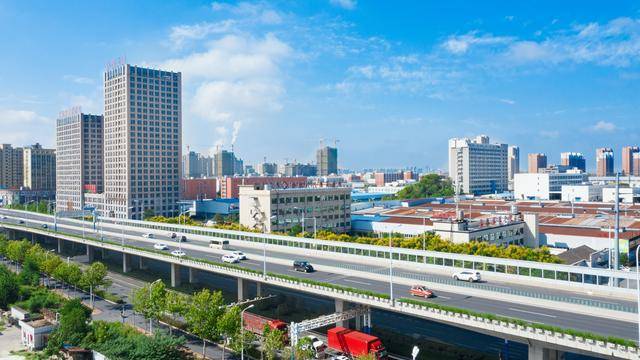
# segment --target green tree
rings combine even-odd
[[[64,306],[60,310],[59,325],[51,336],[47,346],[47,353],[53,354],[57,353],[63,344],[79,345],[90,330],[88,323],[90,319],[91,311],[82,304],[80,299],[73,299],[66,302]]]
[[[284,343],[285,335],[284,331],[277,329],[271,329],[266,325],[263,335],[264,338],[263,343],[263,349],[265,356],[267,360],[274,360],[277,356],[278,352],[284,349]]]
[[[164,312],[166,307],[166,300],[167,292],[165,284],[159,279],[135,291],[133,295],[133,301],[132,301],[135,311],[141,313],[145,318],[149,319],[149,331],[153,333],[153,322],[158,320]]]
[[[221,291],[212,292],[207,289],[204,289],[194,294],[185,315],[185,319],[191,330],[195,335],[200,337],[203,341],[203,357],[206,350],[206,340],[214,341],[218,335],[218,331],[217,323],[223,312],[223,299]]]
[[[224,360],[224,354],[226,347],[227,343],[234,341],[239,340],[241,327],[240,315],[241,309],[237,306],[226,307],[217,324],[218,332],[222,335],[223,341],[223,353],[222,357]]]
[[[19,293],[19,289],[18,280],[15,274],[8,269],[4,265],[0,265],[0,309],[7,309],[9,305],[17,301]]]
[[[302,233],[303,230],[301,226],[302,225],[296,224],[288,231],[288,235],[291,236],[297,236],[297,235]]]
[[[171,314],[172,318],[175,319],[180,315],[184,315],[187,309],[188,301],[187,296],[178,292],[174,291],[169,291],[166,293],[165,306],[165,311]],[[172,334],[172,326],[169,326],[171,336]]]
[[[7,257],[11,260],[15,262],[23,262],[28,250],[32,245],[26,240],[21,241],[10,241],[7,246]]]
[[[314,359],[315,355],[315,351],[312,345],[312,341],[307,337],[303,337],[298,340],[296,345],[293,349],[288,347],[285,351],[283,355],[283,359],[291,358],[291,351],[295,349],[294,356],[295,360],[307,360]]]
[[[96,290],[100,287],[108,287],[111,282],[106,278],[107,274],[107,267],[103,263],[99,262],[94,262],[86,269],[82,275],[80,282],[83,286],[88,287],[90,291],[90,297],[91,307],[94,307],[94,294]]]
[[[47,255],[41,266],[41,271],[48,275],[49,276],[53,276],[53,275],[60,264],[62,264],[62,261],[58,256],[54,255]]]
[[[410,199],[436,197],[449,197],[454,195],[454,191],[453,186],[450,180],[437,174],[429,174],[424,176],[416,183],[406,186],[395,195],[396,198],[401,199]]]
[[[53,275],[55,279],[67,284],[72,285],[75,287],[78,285],[82,277],[82,272],[80,268],[77,264],[71,263],[66,263],[62,262],[56,268]]]
[[[153,209],[151,208],[146,208],[143,213],[143,219],[146,220],[155,216],[155,213]]]
[[[34,286],[38,286],[40,282],[40,276],[39,269],[38,265],[34,259],[30,257],[26,257],[21,271],[18,277],[20,284]]]

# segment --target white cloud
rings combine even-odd
[[[517,104],[515,103],[517,102],[511,99],[508,99],[504,98],[502,99],[498,99],[498,101],[499,101],[506,104],[511,105]]]
[[[593,131],[600,132],[612,132],[616,130],[617,128],[615,124],[611,122],[601,120],[589,128]]]
[[[351,10],[355,9],[357,5],[357,1],[355,0],[329,0],[330,4],[334,6],[349,10]]]
[[[86,77],[71,75],[64,75],[63,78],[64,80],[74,82],[72,83],[80,84],[84,85],[93,84],[95,83],[94,79]]]
[[[511,42],[513,38],[509,37],[494,36],[489,34],[485,35],[478,35],[478,32],[474,31],[464,35],[454,36],[450,36],[442,45],[447,51],[453,54],[457,54],[457,55],[466,53],[472,46],[490,46],[504,44]]]
[[[281,14],[274,9],[270,8],[268,4],[261,2],[257,2],[253,3],[249,2],[242,2],[235,4],[214,2],[211,6],[212,10],[219,12],[228,12],[235,15],[239,15],[254,22],[270,25],[280,24],[283,19]]]
[[[51,119],[40,115],[34,111],[17,109],[0,109],[0,129],[2,129],[2,142],[6,143],[10,143],[17,147],[31,143],[36,139],[43,144],[52,144],[53,137],[51,129],[54,125]]]
[[[233,28],[235,21],[230,19],[219,22],[213,23],[206,22],[190,25],[181,25],[172,27],[169,36],[171,42],[174,47],[179,48],[183,46],[186,41],[202,39],[211,34],[219,34],[228,32]]]

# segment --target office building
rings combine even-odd
[[[77,109],[71,109],[60,113],[56,123],[56,211],[78,211],[84,208],[84,193],[102,193],[104,176],[103,171],[103,116],[82,113]]]
[[[640,153],[640,148],[637,146],[626,146],[622,148],[622,154],[621,158],[622,162],[622,175],[636,175],[640,170],[634,166],[634,156]]]
[[[539,170],[547,167],[547,157],[545,154],[539,153],[531,153],[533,154],[528,154],[528,172],[531,173],[537,173],[541,171]]]
[[[480,135],[474,139],[462,138],[449,139],[449,175],[453,182],[457,192],[479,195],[504,192],[508,190],[508,144],[490,144],[488,136]]]
[[[572,185],[562,185],[561,190],[561,201],[568,202],[601,202],[603,193],[602,191],[604,186],[585,183],[586,184]]]
[[[181,179],[180,182],[181,193],[180,200],[192,200],[215,199],[217,194],[217,180],[213,178],[209,179],[199,178],[195,178],[191,179]]]
[[[574,152],[562,152],[561,155],[561,160],[560,165],[570,169],[571,168],[576,168],[583,172],[586,172],[586,161],[584,156],[582,153]]]
[[[281,175],[288,177],[302,176],[306,176],[310,177],[312,176],[316,176],[318,172],[317,170],[317,166],[312,164],[291,163],[287,163],[282,166],[282,170]]]
[[[23,170],[24,165],[23,162],[23,148],[14,148],[9,144],[0,144],[0,189],[18,189],[22,187],[24,179]]]
[[[55,149],[45,149],[39,143],[23,148],[23,174],[24,178],[23,183],[23,187],[30,190],[36,190],[51,191],[56,189],[56,156]]]
[[[316,156],[317,160],[317,176],[326,176],[338,173],[338,153],[337,148],[333,147],[325,146],[317,150]]]
[[[376,172],[374,175],[375,182],[375,186],[377,187],[381,187],[389,183],[400,180],[404,180],[405,178],[404,173],[402,172]]]
[[[318,230],[325,229],[337,232],[348,232],[351,227],[350,209],[351,203],[351,188],[345,187],[305,188],[271,189],[267,186],[257,185],[240,186],[239,194],[240,214],[240,224],[249,228],[263,230],[267,232],[286,232],[298,225],[308,232],[313,232],[314,226]]]
[[[243,185],[254,185],[267,186],[272,189],[303,188],[307,187],[307,177],[303,176],[299,176],[289,177],[285,176],[267,177],[253,177],[242,176],[238,177],[222,177],[220,185],[220,197],[226,199],[239,197],[239,187]]]
[[[632,157],[633,171],[632,175],[635,176],[640,176],[640,152],[636,153],[633,153]]]
[[[544,173],[522,173],[514,175],[514,198],[517,200],[560,200],[562,197],[562,189],[563,185],[578,185],[587,181],[587,175],[581,172],[568,173],[552,172]]]
[[[157,215],[175,216],[180,193],[181,161],[182,142],[181,137],[182,111],[181,94],[181,73],[146,68],[125,64],[114,64],[104,73],[105,110],[104,117],[104,215],[125,218],[141,219],[146,209]]]
[[[508,170],[509,178],[508,176],[509,181],[513,181],[514,174],[519,173],[520,159],[519,151],[519,147],[513,145],[508,147]]]
[[[612,176],[614,173],[614,156],[612,148],[597,148],[596,151],[596,176]]]

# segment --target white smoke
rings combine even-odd
[[[231,145],[234,145],[237,139],[238,135],[240,129],[242,124],[241,121],[234,121],[233,124],[233,129],[232,134]]]

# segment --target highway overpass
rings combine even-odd
[[[183,259],[153,251],[153,243],[161,241],[174,246],[164,230],[104,223],[97,233],[90,230],[90,224],[85,224],[85,239],[82,239],[82,221],[59,218],[58,230],[66,234],[53,234],[51,228],[42,230],[41,223],[52,225],[52,218],[44,215],[11,212],[11,218],[4,220],[6,228],[54,237],[66,241],[87,244],[88,254],[99,248],[122,252],[124,271],[132,267],[133,256],[163,261],[172,265],[174,286],[181,280],[178,275],[180,267],[213,272],[238,278],[239,296],[242,296],[243,282],[265,283],[345,301],[425,318],[483,333],[529,344],[533,358],[542,358],[545,348],[589,354],[616,356],[620,358],[635,358],[637,350],[585,339],[573,338],[538,329],[501,322],[495,323],[483,318],[442,311],[352,292],[347,292],[276,276],[262,276],[262,249],[244,240],[231,239],[232,247],[241,249],[249,255],[250,260],[242,264],[246,269],[238,269],[217,265],[223,251],[208,248],[207,235],[191,235],[183,247],[190,259]],[[568,305],[560,301],[536,298],[522,301],[523,295],[510,298],[504,292],[435,282],[431,286],[439,296],[434,302],[485,313],[489,313],[579,330],[632,339],[636,337],[635,312],[629,311],[633,303],[624,299],[624,294],[614,290],[618,298],[611,299],[551,289],[547,286],[513,285],[521,291],[537,291],[544,294],[569,298],[583,297],[583,304]],[[295,255],[282,249],[283,245],[270,244],[267,255],[267,270],[272,273],[292,276],[290,264],[293,258],[304,258],[311,261],[320,271],[315,273],[294,275],[303,278],[380,293],[389,293],[388,267],[373,263],[367,264],[338,256],[327,256],[309,249],[303,253],[296,249]],[[407,297],[408,285],[419,281],[412,275],[424,275],[440,279],[441,274],[403,266],[398,258],[394,279],[394,298]],[[542,300],[564,305],[564,310],[539,305]],[[156,232],[156,239],[141,238],[143,232]],[[486,292],[501,294],[502,300],[484,296]],[[496,283],[491,286],[511,287],[510,283]],[[16,218],[24,219],[25,224],[19,224]],[[474,296],[465,295],[470,291],[476,291]],[[574,311],[578,307],[583,307],[582,311]],[[104,241],[88,239],[99,239],[101,234]],[[120,246],[123,239],[126,247]]]

